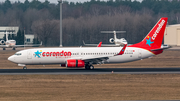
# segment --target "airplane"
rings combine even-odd
[[[6,50],[6,48],[13,48],[14,51],[16,49],[14,48],[21,47],[27,47],[38,46],[42,45],[42,41],[41,44],[25,45],[16,45],[16,41],[14,40],[8,40],[8,34],[6,30],[6,41],[2,40],[0,42],[0,48],[3,48],[3,50]]]
[[[28,49],[16,52],[16,53],[8,58],[8,60],[14,63],[18,64],[18,66],[23,66],[23,69],[27,69],[26,65],[36,65],[55,64],[61,64],[62,67],[66,67],[70,68],[74,67],[79,68],[91,69],[95,69],[94,68],[93,64],[99,64],[118,63],[122,63],[134,61],[139,60],[157,55],[161,53],[162,53],[164,48],[160,48],[163,40],[164,33],[166,26],[168,18],[164,17],[157,22],[157,23],[142,41],[136,44],[130,45],[128,47],[126,43],[123,47],[87,47],[67,48],[63,48],[65,47],[59,48],[42,48]]]
[[[111,46],[111,47],[115,46],[119,46],[117,47],[122,46],[125,44],[127,44],[127,40],[126,40],[123,38],[119,39],[116,37],[116,33],[124,33],[127,31],[101,31],[101,33],[114,33],[114,38],[110,38],[109,41],[111,43],[115,43],[113,44],[103,44],[100,46],[106,46],[107,47]],[[96,46],[96,44],[85,44],[84,40],[83,43],[85,46]]]

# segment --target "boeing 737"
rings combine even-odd
[[[27,69],[25,65],[32,65],[57,64],[61,64],[61,66],[70,67],[74,67],[81,68],[85,67],[85,69],[94,69],[94,68],[93,64],[110,63],[121,63],[134,61],[139,60],[157,55],[161,53],[162,53],[164,48],[160,48],[163,40],[164,33],[166,26],[168,18],[161,18],[157,23],[142,41],[136,44],[127,46],[127,44],[126,44],[122,47],[88,47],[68,48],[42,48],[28,49],[20,51],[9,57],[8,60],[14,63],[18,64],[18,66],[23,66],[23,69]]]

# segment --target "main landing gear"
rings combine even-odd
[[[89,70],[93,70],[94,68],[94,66],[90,64],[86,64],[85,67],[85,69]]]

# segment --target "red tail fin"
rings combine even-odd
[[[164,33],[166,26],[168,18],[161,18],[158,22],[148,34],[141,42],[133,45],[128,46],[131,47],[137,47],[146,49],[150,50],[151,49],[155,49],[160,48],[163,40]]]
[[[123,55],[127,46],[127,44],[125,44],[123,48],[121,50],[117,55]],[[115,56],[116,56],[116,55],[115,54]]]

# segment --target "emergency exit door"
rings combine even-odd
[[[138,51],[138,58],[140,58],[141,60],[142,56],[142,52],[140,48]]]

